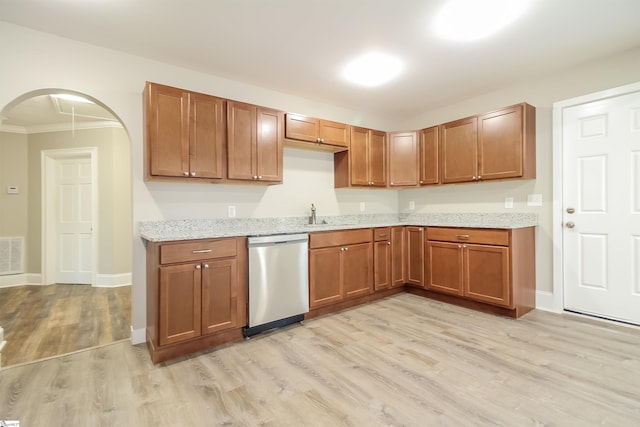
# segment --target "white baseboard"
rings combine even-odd
[[[146,342],[146,328],[137,329],[133,329],[133,327],[131,327],[131,341],[132,345],[140,344]]]
[[[92,286],[97,287],[117,287],[131,285],[132,283],[132,273],[123,273],[121,274],[96,274],[96,283]]]
[[[562,307],[558,307],[558,300],[553,292],[545,291],[536,291],[536,309],[553,312],[557,313],[562,312]]]
[[[42,279],[41,274],[37,273],[27,273],[23,274],[8,275],[0,276],[0,288],[28,285],[42,285]]]

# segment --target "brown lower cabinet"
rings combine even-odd
[[[398,226],[309,233],[309,287],[310,311],[304,318],[314,317],[406,291],[431,298],[508,316],[519,317],[535,308],[535,227],[512,229],[487,229],[440,227]],[[226,343],[243,340],[242,329],[247,323],[248,268],[246,237],[154,243],[147,242],[147,341],[153,363],[157,363]]]
[[[242,328],[246,323],[246,299],[247,277],[246,238],[228,238],[173,242],[147,243],[147,341],[153,362],[157,363],[217,345],[242,339]]]
[[[369,294],[373,291],[373,235],[371,229],[359,229],[355,230],[334,231],[311,233],[309,241],[309,277],[310,309],[340,302],[347,299]]]
[[[383,227],[374,229],[374,291],[379,291],[396,287],[405,285],[405,265],[404,261],[405,247],[405,226],[399,227]]]
[[[406,229],[406,283],[413,286],[423,287],[424,285],[425,257],[424,259],[424,227],[407,226]]]
[[[466,299],[509,309],[516,318],[535,308],[535,267],[534,256],[535,244],[534,227],[511,229],[488,229],[427,227],[426,244],[427,263],[426,286],[428,290],[462,297]]]

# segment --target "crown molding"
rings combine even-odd
[[[20,126],[0,124],[0,132],[4,132],[24,134],[32,134],[53,132],[85,130],[107,128],[123,128],[122,124],[116,121],[94,121],[90,122],[84,122],[76,123],[74,127],[67,123],[59,124],[36,125],[32,126]]]

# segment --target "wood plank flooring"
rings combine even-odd
[[[8,366],[72,352],[125,339],[130,337],[131,297],[131,286],[112,288],[98,288],[87,285],[77,285],[56,284],[47,286],[23,286],[0,288],[0,324],[4,329],[7,343],[2,353],[2,366]]]
[[[408,294],[400,295],[313,320],[212,351],[159,366],[152,366],[146,348],[123,342],[51,360],[0,370],[0,418],[21,420],[25,426],[485,426],[638,426],[640,422],[640,329],[575,317],[535,311],[517,320],[477,312]]]

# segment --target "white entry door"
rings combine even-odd
[[[93,255],[93,229],[92,206],[93,201],[92,186],[92,163],[90,157],[66,158],[57,160],[55,169],[56,173],[57,249],[56,283],[91,284],[93,267],[92,263]]]
[[[563,263],[564,307],[568,310],[640,324],[640,91],[594,101],[564,109],[562,114],[563,172]]]

